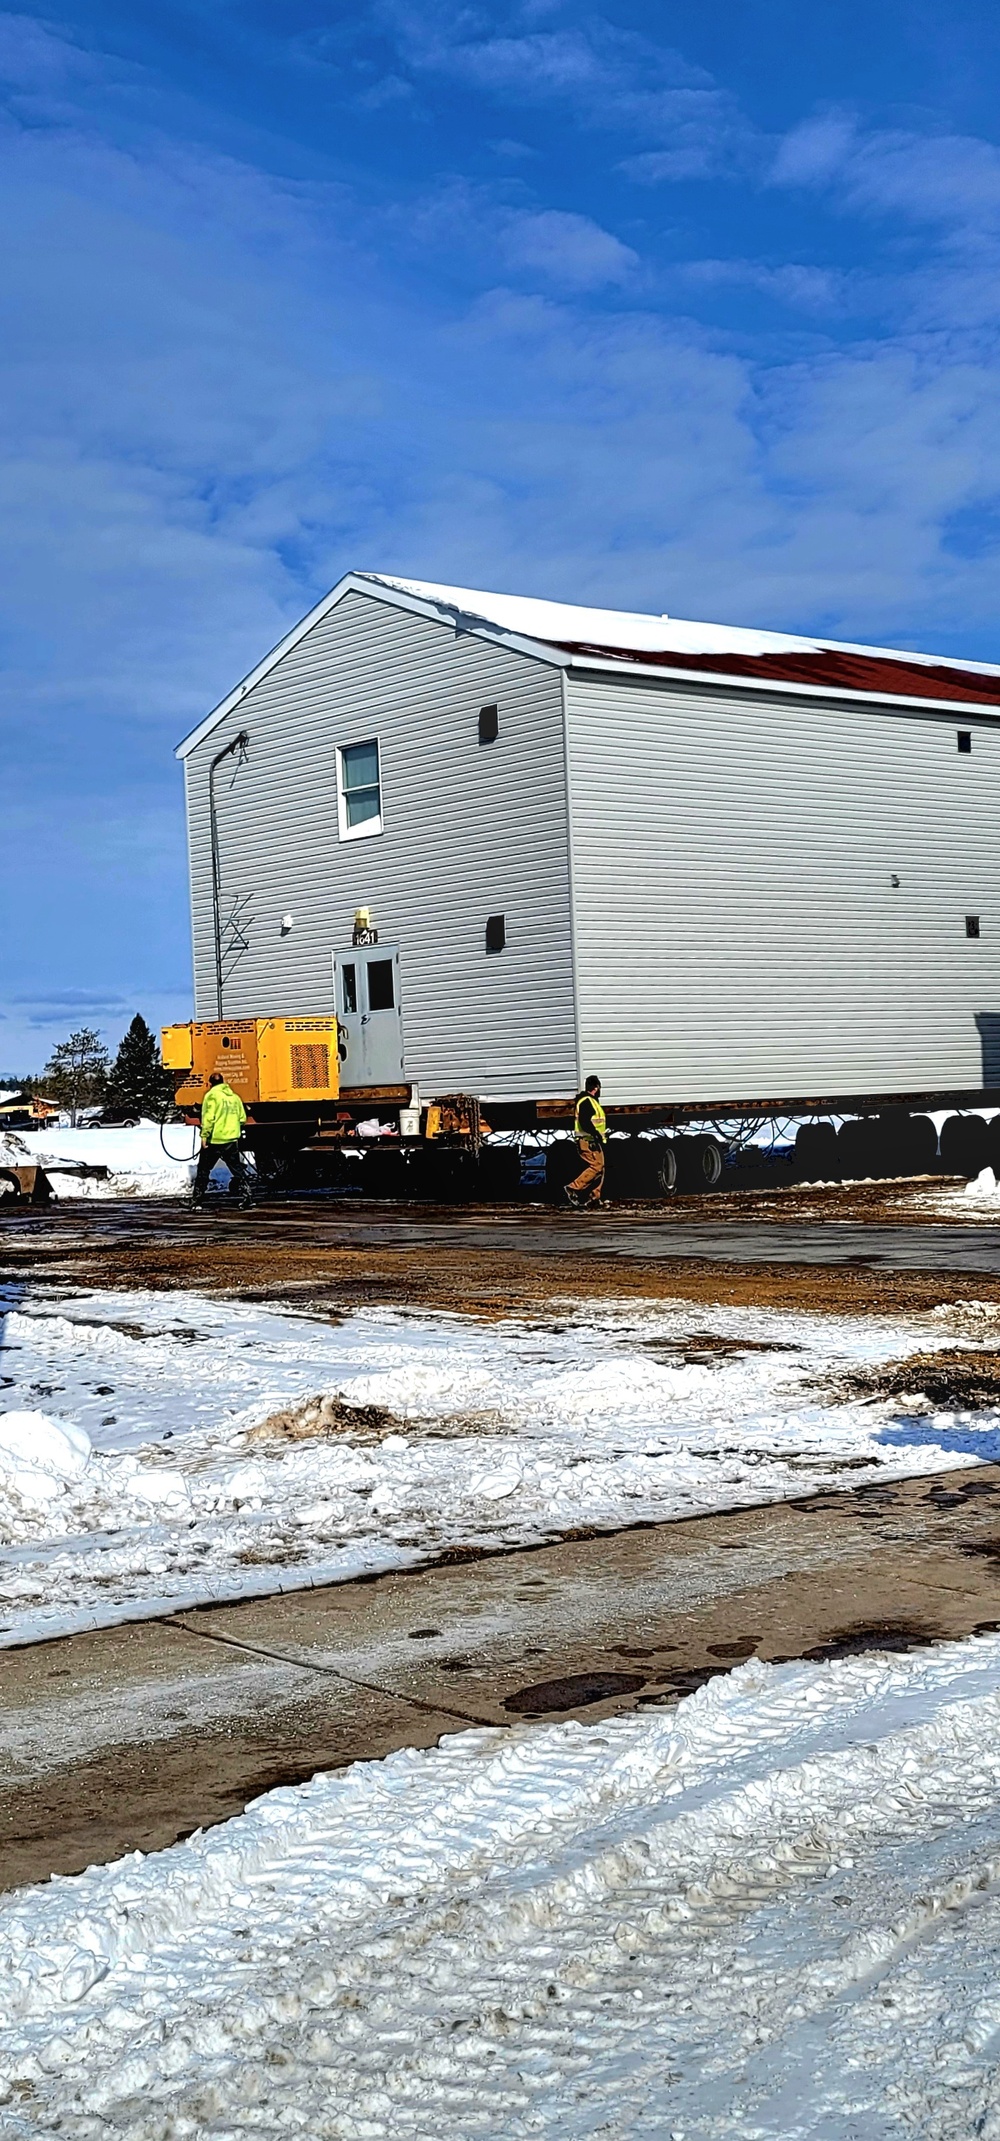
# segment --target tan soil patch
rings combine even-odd
[[[1000,1277],[956,1271],[892,1270],[864,1263],[831,1265],[727,1262],[701,1258],[619,1257],[604,1250],[579,1256],[521,1252],[501,1241],[490,1247],[441,1245],[424,1238],[410,1248],[324,1245],[320,1217],[312,1239],[290,1238],[261,1214],[238,1236],[202,1236],[188,1242],[159,1238],[151,1225],[125,1231],[102,1224],[103,1208],[95,1204],[84,1235],[46,1214],[42,1225],[3,1228],[2,1274],[8,1279],[132,1290],[196,1290],[243,1299],[253,1298],[337,1318],[363,1306],[382,1305],[415,1312],[458,1312],[488,1320],[540,1312],[582,1301],[676,1301],[858,1316],[916,1314],[953,1306],[961,1312],[973,1287],[982,1306],[1000,1309]]]
[[[656,1338],[642,1341],[643,1348],[687,1365],[720,1366],[729,1357],[768,1353],[799,1353],[803,1349],[795,1344],[774,1340],[757,1340],[746,1338],[736,1338],[710,1332],[690,1334],[682,1339]]]
[[[384,1433],[399,1429],[405,1424],[389,1411],[376,1405],[354,1406],[338,1396],[317,1394],[298,1405],[278,1410],[250,1430],[246,1439],[250,1443],[265,1442],[293,1443],[314,1439],[323,1439],[347,1432]]]

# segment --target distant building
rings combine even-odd
[[[57,1118],[60,1113],[59,1105],[41,1096],[22,1091],[0,1091],[0,1128],[13,1129],[25,1129],[36,1128]]]

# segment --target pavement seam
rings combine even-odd
[[[197,1628],[178,1617],[162,1619],[160,1625],[218,1644],[335,1679],[354,1688],[406,1704],[426,1714],[450,1716],[472,1727],[483,1726],[493,1729],[504,1729],[495,1719],[467,1712],[441,1702],[429,1702],[401,1691],[349,1675],[338,1668],[297,1657],[210,1630]]]

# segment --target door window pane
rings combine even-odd
[[[345,822],[348,829],[377,820],[381,817],[379,754],[377,741],[373,740],[341,749],[340,758]]]
[[[371,1012],[393,1009],[394,1005],[393,972],[393,962],[390,958],[385,960],[369,961],[367,967],[368,1007]]]
[[[342,978],[343,1010],[346,1014],[357,1013],[357,991],[356,968],[354,964],[345,964],[342,971]]]

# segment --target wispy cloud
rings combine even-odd
[[[505,26],[475,15],[467,7],[443,5],[432,11],[408,5],[406,0],[385,0],[377,12],[403,63],[417,80],[434,78],[465,82],[503,104],[559,106],[580,127],[625,135],[642,145],[621,167],[643,183],[710,174],[721,169],[736,168],[753,133],[733,96],[673,47],[615,23],[598,12],[540,27],[531,8],[510,7]],[[565,14],[561,7],[546,12]]]
[[[742,259],[709,259],[694,259],[683,263],[681,273],[687,284],[704,289],[744,288],[756,290],[790,309],[828,317],[844,308],[849,279],[841,273],[807,264],[790,262],[772,263]]]
[[[849,113],[829,113],[812,116],[790,131],[779,144],[770,174],[772,184],[819,188],[834,192],[853,211],[896,217],[909,224],[933,224],[942,232],[979,236],[1000,232],[1000,149],[990,141],[943,132],[872,128],[865,131]]]

